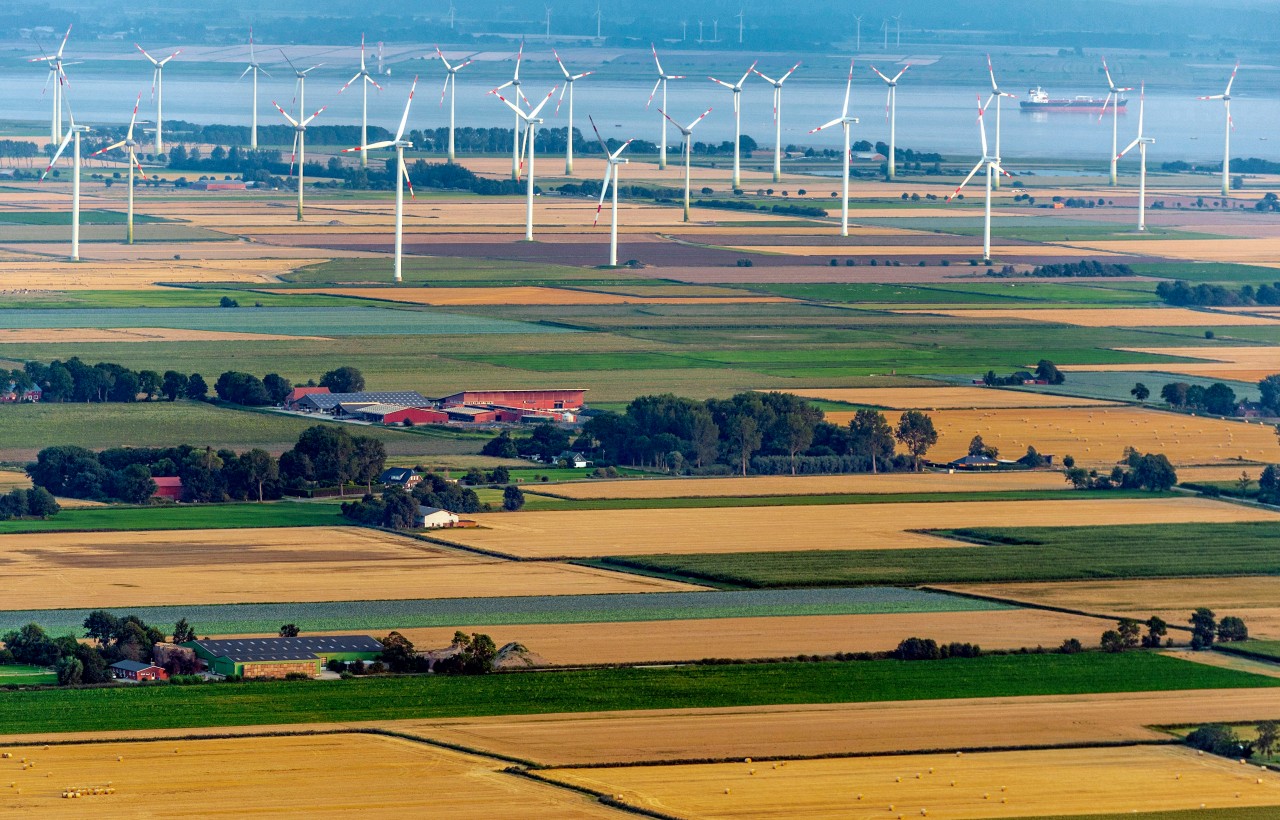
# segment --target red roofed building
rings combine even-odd
[[[528,410],[578,410],[585,404],[585,389],[564,389],[518,390],[491,390],[465,391],[443,397],[440,401],[445,408],[464,405],[473,406],[488,406]]]
[[[306,396],[314,394],[330,394],[329,387],[323,387],[313,386],[311,387],[301,386],[293,388],[285,399],[283,404],[286,409],[295,409],[298,402]]]
[[[152,498],[164,498],[180,502],[183,490],[182,480],[178,477],[166,477],[162,476],[151,478],[157,487]]]

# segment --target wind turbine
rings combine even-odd
[[[1117,155],[1116,160],[1121,158],[1136,146],[1139,150],[1140,167],[1139,184],[1138,228],[1140,232],[1146,230],[1145,219],[1146,162],[1147,146],[1155,143],[1154,138],[1146,137],[1144,133],[1145,82],[1141,86],[1137,137]]]
[[[1109,91],[1099,118],[1100,123],[1104,117],[1109,104],[1112,108],[1113,118],[1111,161],[1110,166],[1110,184],[1115,187],[1118,183],[1116,158],[1118,149],[1118,117],[1122,92],[1134,90],[1130,87],[1117,87],[1111,77],[1105,58],[1103,58],[1102,63],[1107,80]]]
[[[782,84],[800,65],[799,61],[777,81],[754,69],[755,73],[773,86],[773,109],[776,135],[775,136],[775,145],[773,175],[773,181],[776,183],[781,181],[780,169],[781,161],[781,135],[780,112]]]
[[[609,190],[612,177],[612,215],[610,241],[610,267],[617,267],[618,186],[620,171],[619,166],[630,161],[619,157],[633,140],[627,140],[614,152],[610,153],[593,120],[589,117],[593,129],[607,161],[606,170],[602,185],[601,195],[593,225],[597,225],[605,198]]]
[[[450,92],[451,87],[453,92],[450,96],[450,111],[448,135],[448,160],[452,163],[455,159],[455,113],[457,73],[473,62],[469,57],[457,65],[450,64],[437,45],[436,49],[438,57],[447,70],[446,78],[442,91],[440,105],[442,106],[446,95]]]
[[[367,144],[367,92],[369,85],[373,85],[380,92],[383,88],[373,79],[366,67],[365,50],[365,36],[362,32],[360,52],[360,69],[337,93],[342,94],[354,81],[361,80],[362,100],[361,145]],[[367,168],[367,153],[361,151],[361,168]]]
[[[710,80],[732,91],[735,122],[734,160],[732,182],[734,188],[741,188],[740,165],[741,131],[740,102],[740,97],[743,85],[755,68],[756,62],[753,63],[737,83],[730,84],[709,76]]]
[[[394,147],[396,155],[396,168],[394,172],[396,179],[395,233],[394,246],[394,282],[398,284],[402,282],[403,215],[404,211],[403,192],[404,184],[408,184],[410,196],[415,198],[404,160],[404,149],[413,147],[413,143],[404,139],[406,125],[418,78],[415,75],[398,129],[393,139],[370,144],[363,144],[353,148],[343,149],[343,153],[358,152],[363,155],[372,150]]]
[[[138,96],[124,140],[112,144],[90,155],[90,159],[114,150],[124,148],[128,165],[127,224],[126,244],[134,244],[134,175],[135,167],[144,180],[147,178],[136,157],[137,143],[134,139],[134,129],[137,124],[137,116],[142,94],[140,91]]]
[[[550,40],[550,29],[552,13],[552,8],[549,6],[545,6],[545,36],[548,41]]]
[[[1016,95],[1001,91],[996,81],[990,55],[988,54],[987,59],[992,91],[984,107],[989,108],[994,98],[996,109],[995,132],[995,153],[997,157],[1001,156],[1001,99],[1006,97],[1013,99]],[[999,174],[993,181],[995,189],[999,189],[1000,185]]]
[[[737,16],[739,24],[738,39],[738,44],[743,44],[744,36],[744,11],[741,6]]]
[[[70,25],[59,47],[52,55],[46,54],[28,59],[29,63],[45,63],[50,71],[45,83],[46,90],[52,80],[53,85],[52,102],[51,135],[51,144],[58,144],[62,137],[63,86],[68,84],[63,61],[63,53],[71,32]]]
[[[537,106],[532,108],[527,114],[521,110],[519,106],[508,100],[499,93],[495,96],[515,112],[526,125],[524,139],[524,145],[522,153],[528,156],[529,171],[527,181],[526,212],[526,241],[533,241],[533,205],[535,186],[535,174],[534,167],[536,131],[536,127],[544,121],[536,116],[556,92],[555,86]]]
[[[282,51],[280,52],[295,74],[295,100],[300,117],[301,112],[305,110],[305,82],[307,74],[324,64],[316,64],[304,70],[299,70],[287,55]]]
[[[68,103],[67,110],[70,125],[66,134],[40,178],[42,183],[69,144],[73,144],[72,197],[72,246],[71,261],[79,261],[80,205],[81,138],[82,134],[88,132],[89,128],[75,124],[73,111]]]
[[[269,73],[262,69],[256,60],[252,28],[251,27],[249,39],[250,61],[244,72],[240,76],[239,80],[252,71],[252,106],[251,149],[256,150],[258,146],[257,134],[258,128],[258,73],[271,77]]]
[[[156,103],[156,114],[155,153],[159,154],[163,152],[163,138],[162,134],[163,126],[162,108],[163,92],[163,70],[167,63],[180,54],[182,50],[178,50],[161,60],[157,60],[139,45],[135,43],[136,48],[151,62],[154,68],[153,75],[152,93]]]
[[[658,76],[657,80],[646,105],[647,110],[652,103],[660,85],[662,90],[662,103],[659,110],[665,110],[667,106],[667,83],[671,80],[685,79],[685,75],[670,75],[665,73],[661,65],[655,46],[651,42],[651,47]],[[659,157],[659,170],[667,169],[667,118],[662,119],[662,136],[659,146],[660,150]],[[700,28],[699,35],[699,43],[702,43],[701,21],[699,21]]]
[[[895,46],[900,48],[901,42],[901,22],[902,14],[900,13],[892,17],[895,22],[895,38],[896,36]]]
[[[1229,196],[1230,135],[1235,126],[1230,111],[1231,89],[1239,67],[1238,61],[1232,72],[1225,90],[1223,94],[1199,97],[1203,100],[1223,100],[1225,115],[1224,144],[1224,155],[1222,170],[1222,196]]]
[[[911,66],[910,63],[891,79],[879,71],[875,66],[871,66],[871,70],[886,83],[888,88],[886,104],[886,116],[890,125],[889,155],[887,166],[887,179],[892,180],[896,179],[896,92],[898,81]]]
[[[855,50],[860,53],[861,51],[861,23],[864,17],[860,16],[855,16],[854,18],[856,22],[856,46]]]
[[[513,88],[513,96],[518,104],[522,99],[526,104],[530,103],[521,89],[519,73],[522,59],[524,42],[522,40],[516,59],[515,68],[512,80],[505,83],[489,92],[494,94],[508,87]],[[520,117],[516,115],[513,133],[512,179],[518,181],[519,177],[520,129],[521,121]]]
[[[949,202],[958,194],[980,169],[986,167],[986,188],[984,234],[984,262],[991,262],[991,208],[993,175],[998,174],[1010,175],[1002,168],[1000,156],[989,154],[986,136],[984,117],[985,111],[979,94],[978,99],[978,116],[977,121],[980,128],[982,151],[982,157],[962,182],[947,200]]]
[[[566,83],[561,92],[560,98],[557,103],[556,110],[557,115],[567,90],[569,102],[566,147],[566,158],[565,171],[566,175],[573,175],[573,143],[574,131],[573,122],[574,100],[574,83],[578,80],[590,75],[595,72],[589,71],[575,75],[570,73],[563,63],[557,52],[553,48],[553,53],[566,79]]]
[[[663,116],[679,129],[683,137],[684,145],[684,154],[685,176],[683,222],[690,222],[691,159],[691,134],[694,127],[711,112],[710,108],[688,126],[683,126],[670,117],[665,111],[659,109]]]
[[[850,173],[851,126],[860,122],[857,118],[848,116],[848,111],[854,65],[855,61],[851,60],[843,107],[841,116],[811,130],[810,135],[838,124],[843,127],[844,139],[844,146],[842,164],[842,205],[841,236],[848,236],[849,185]]]
[[[297,221],[303,221],[304,197],[305,136],[307,126],[325,110],[327,106],[322,107],[305,119],[296,120],[273,100],[273,104],[285,119],[293,126],[295,133],[291,158],[291,171],[293,163],[297,162],[297,188],[298,192]]]

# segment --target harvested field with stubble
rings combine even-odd
[[[604,818],[625,816],[575,792],[503,773],[504,763],[397,738],[355,734],[289,737],[245,737],[199,740],[93,743],[29,749],[15,746],[11,753],[35,760],[35,768],[21,770],[16,763],[7,778],[14,787],[0,791],[0,813],[11,816],[80,818],[100,813],[120,816],[205,818],[225,807],[236,816],[326,816],[357,801],[361,817],[445,816],[479,820],[507,815],[518,806],[521,814],[562,818]],[[63,798],[66,788],[106,787],[109,783],[114,793]],[[392,772],[413,788],[375,788]]]
[[[1161,372],[1230,380],[1257,381],[1280,370],[1280,356],[1275,347],[1247,346],[1202,348],[1192,347],[1160,348],[1121,348],[1127,351],[1184,357],[1195,361],[1142,366],[1118,364],[1080,366],[1063,366],[1064,371],[1079,370],[1124,371],[1157,369]]]
[[[1083,814],[1280,805],[1280,774],[1174,746],[977,753],[968,755],[925,755],[790,761],[777,765],[761,762],[557,770],[542,773],[553,780],[621,797],[623,802],[670,815],[695,818],[737,817],[776,818],[878,817],[907,814],[968,820],[977,818]]]
[[[613,305],[636,304],[714,305],[780,303],[793,301],[784,297],[746,294],[731,296],[688,296],[670,295],[656,296],[628,295],[606,292],[535,286],[494,287],[370,288],[325,288],[275,289],[268,292],[280,294],[315,294],[391,301],[435,306],[548,305]]]
[[[1059,490],[1066,485],[1058,472],[1011,471],[996,473],[897,473],[808,476],[757,476],[729,478],[646,479],[575,482],[531,488],[534,492],[574,499],[637,499],[796,496],[857,494],[996,492]]]
[[[1155,725],[1241,721],[1276,712],[1276,695],[1273,689],[1252,690],[1194,690],[1174,692],[979,698],[888,702],[561,714],[397,722],[402,731],[490,752],[514,756],[552,766],[743,758],[747,757],[860,754],[1163,740],[1169,736],[1147,727]]]
[[[801,511],[785,507],[763,507],[531,512],[474,515],[481,528],[434,534],[442,540],[525,558],[613,556],[644,554],[687,554],[929,548],[946,549],[967,546],[962,542],[911,531],[916,529],[1000,526],[1013,521],[1035,521],[1041,526],[1069,526],[1085,521],[1095,524],[1149,524],[1280,520],[1280,513],[1194,498],[1120,499],[1108,500],[1083,495],[1079,501],[1026,501],[875,504],[806,507]]]
[[[980,434],[987,445],[999,448],[1002,457],[1017,458],[1033,445],[1040,454],[1072,455],[1080,466],[1109,468],[1120,461],[1125,447],[1132,446],[1142,452],[1163,453],[1175,466],[1227,464],[1242,458],[1249,462],[1272,463],[1280,461],[1280,446],[1272,426],[1231,421],[1129,407],[1107,407],[1099,408],[1037,408],[966,410],[943,410],[929,413],[940,439],[929,455],[941,461],[963,456],[972,436]],[[853,412],[827,412],[827,420],[843,426],[853,417]],[[1261,469],[1254,465],[1240,464],[1241,468]]]
[[[162,342],[310,340],[321,340],[325,338],[320,336],[291,336],[263,333],[232,332],[154,327],[133,328],[46,328],[0,329],[0,344],[81,343]]]
[[[886,388],[863,388],[797,389],[797,393],[805,397],[853,404],[902,410],[909,409],[935,410],[939,409],[1017,408],[1036,407],[1115,406],[1114,402],[1077,397],[973,386],[956,387]]]
[[[1181,308],[1079,308],[969,309],[932,308],[925,310],[897,310],[896,313],[945,315],[968,320],[1001,321],[1018,320],[1072,325],[1084,327],[1196,327],[1276,326],[1277,320],[1264,317]],[[1159,349],[1155,352],[1177,355],[1164,349]]]
[[[218,282],[277,283],[281,275],[301,267],[326,261],[311,252],[304,257],[284,259],[173,260],[171,253],[168,259],[151,260],[122,265],[117,261],[94,261],[90,259],[77,263],[46,259],[23,261],[0,260],[0,278],[7,288],[43,290],[122,290],[155,288],[157,282],[200,283]]]
[[[1066,638],[1079,638],[1086,646],[1095,645],[1107,622],[1085,617],[1028,609],[1009,609],[983,612],[903,613],[876,615],[804,616],[577,624],[466,626],[466,630],[488,633],[499,646],[512,641],[526,645],[532,653],[550,665],[623,664],[701,660],[705,658],[761,659],[854,652],[892,651],[906,637],[925,634],[941,643],[977,643],[985,649],[1012,649],[1059,646]],[[441,648],[449,645],[455,627],[398,630],[420,648]]]
[[[0,561],[6,568],[0,579],[0,596],[10,608],[70,608],[125,607],[143,600],[154,605],[350,600],[356,590],[384,599],[689,590],[690,585],[581,567],[546,563],[514,565],[510,562],[452,551],[410,538],[354,527],[306,527],[262,529],[143,532],[17,534],[0,537]]]
[[[1202,606],[1210,607],[1218,616],[1235,615],[1244,618],[1252,637],[1280,639],[1280,576],[1245,576],[1221,578],[1126,580],[1097,580],[1058,582],[944,585],[940,588],[1042,606],[1050,606],[1099,614],[1134,617],[1144,619],[1154,614],[1173,624],[1187,625],[1191,611]]]

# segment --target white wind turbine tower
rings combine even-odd
[[[674,75],[666,74],[661,65],[655,46],[651,42],[651,47],[658,76],[657,80],[646,105],[647,110],[652,103],[660,85],[662,90],[662,103],[659,110],[665,110],[667,106],[667,82],[673,80],[684,79],[686,75]],[[659,146],[659,171],[667,168],[667,120],[664,116],[662,123],[662,134]],[[702,43],[701,21],[699,21],[699,43]]]
[[[522,154],[527,155],[529,168],[527,182],[526,211],[526,241],[533,241],[533,206],[535,187],[535,153],[536,127],[544,122],[537,115],[555,93],[555,86],[546,97],[526,114],[518,106],[499,94],[495,95],[514,112],[526,124]]]
[[[1001,99],[1006,97],[1013,99],[1016,95],[1001,91],[996,81],[990,55],[988,54],[987,59],[992,91],[984,108],[989,108],[994,98],[996,108],[995,131],[995,153],[997,157],[1001,156]],[[1000,180],[998,174],[993,181],[995,188],[1000,189]]]
[[[740,161],[741,135],[740,98],[743,85],[755,68],[756,62],[752,64],[737,83],[731,84],[709,76],[710,80],[732,91],[735,122],[734,160],[732,182],[734,188],[741,188]]]
[[[545,36],[548,41],[550,40],[550,29],[552,13],[552,8],[549,6],[545,6]]]
[[[856,46],[855,50],[860,53],[861,51],[861,25],[863,18],[862,16],[855,16],[854,18],[856,22]]]
[[[365,36],[362,32],[360,52],[360,69],[337,93],[342,94],[354,81],[361,80],[362,98],[361,145],[367,144],[367,105],[368,87],[371,85],[381,92],[382,88],[372,77],[366,66],[365,49]],[[361,151],[361,168],[367,168],[367,153]]]
[[[239,80],[252,71],[252,105],[251,138],[250,148],[254,150],[258,149],[258,77],[259,73],[272,76],[262,68],[256,60],[252,28],[251,27],[249,39],[250,61],[244,72],[240,76]]]
[[[1145,83],[1142,83],[1140,93],[1139,115],[1137,137],[1116,156],[1117,161],[1135,147],[1139,148],[1140,171],[1139,178],[1138,231],[1146,231],[1145,216],[1146,160],[1147,146],[1155,143],[1154,139],[1144,135],[1144,119]]]
[[[755,73],[773,86],[773,110],[775,126],[775,146],[773,172],[773,181],[776,183],[781,181],[781,144],[782,146],[780,111],[782,86],[786,79],[802,64],[798,62],[777,81],[754,69]]]
[[[1222,193],[1224,197],[1229,195],[1230,138],[1231,132],[1234,128],[1234,123],[1230,111],[1231,89],[1239,67],[1238,61],[1232,72],[1225,90],[1223,94],[1199,97],[1203,100],[1222,100],[1224,104],[1225,117],[1224,140],[1224,150],[1222,172]]]
[[[693,128],[705,118],[713,110],[710,108],[688,126],[683,126],[668,115],[663,110],[659,109],[663,116],[679,129],[683,137],[684,147],[685,182],[684,189],[684,199],[683,222],[690,222],[691,161],[691,135]]]
[[[513,88],[513,96],[518,104],[522,99],[526,105],[530,103],[521,89],[521,83],[519,75],[522,59],[524,42],[522,40],[516,59],[513,79],[488,92],[494,94],[508,87]],[[518,181],[519,175],[520,131],[521,119],[516,115],[513,133],[512,179]]]
[[[79,261],[80,205],[81,141],[81,135],[89,131],[86,126],[76,126],[72,109],[68,103],[67,110],[70,125],[65,136],[59,145],[49,164],[40,178],[42,183],[70,142],[73,146],[72,189],[72,246],[71,261]]]
[[[854,65],[855,61],[851,60],[843,107],[841,116],[811,130],[810,135],[838,124],[843,127],[844,141],[842,159],[842,205],[841,236],[848,236],[849,186],[850,173],[851,127],[859,122],[857,118],[848,116],[848,111]]]
[[[888,88],[886,104],[886,116],[890,126],[889,153],[887,165],[887,178],[893,181],[896,177],[896,91],[899,80],[911,66],[910,63],[891,79],[871,65],[871,70],[886,83]],[[887,21],[886,23],[886,38],[887,36]]]
[[[1108,84],[1108,94],[1099,117],[1099,123],[1104,117],[1109,104],[1112,109],[1113,119],[1111,161],[1110,166],[1110,185],[1115,187],[1118,183],[1116,158],[1118,149],[1118,115],[1123,92],[1132,91],[1132,87],[1117,87],[1111,77],[1105,58],[1103,58],[1102,63]]]
[[[402,282],[402,260],[404,203],[403,196],[404,185],[408,184],[410,196],[415,198],[404,160],[404,149],[413,147],[413,143],[404,139],[406,125],[418,78],[415,75],[395,137],[390,140],[343,149],[343,153],[356,152],[366,154],[371,150],[394,147],[396,156],[396,168],[394,172],[396,179],[395,229],[394,248],[394,282],[398,284]]]
[[[295,119],[282,108],[273,99],[273,104],[276,108],[295,130],[291,160],[291,171],[295,160],[297,165],[297,221],[303,221],[304,204],[305,133],[307,126],[325,110],[327,106],[322,107],[310,116],[303,119]]]
[[[737,16],[739,24],[738,39],[738,44],[743,44],[744,36],[744,11],[741,6]]]
[[[182,50],[178,49],[167,57],[158,61],[139,45],[135,43],[136,48],[151,62],[154,68],[153,74],[152,95],[156,102],[156,112],[155,153],[159,154],[163,152],[163,138],[162,134],[163,126],[162,106],[163,100],[163,70],[167,63],[180,54]]]
[[[620,173],[620,165],[628,163],[628,159],[621,159],[620,156],[632,140],[627,140],[614,152],[610,153],[593,120],[589,117],[595,134],[607,161],[606,170],[602,185],[601,195],[593,225],[597,225],[604,200],[609,191],[611,178],[612,180],[612,216],[611,225],[609,266],[617,267],[618,188]]]
[[[47,65],[49,72],[45,85],[46,90],[52,81],[53,89],[52,93],[51,144],[58,144],[62,138],[62,115],[64,86],[68,83],[64,68],[63,53],[71,32],[70,25],[60,45],[56,52],[29,59],[29,63],[43,63]]]
[[[136,157],[136,149],[138,144],[134,139],[134,127],[138,125],[137,116],[142,94],[139,92],[127,131],[124,139],[108,146],[90,155],[90,159],[122,147],[126,152],[126,160],[128,165],[127,222],[126,244],[134,244],[134,175],[135,167],[144,180],[147,178]]]
[[[958,194],[980,169],[985,166],[986,174],[986,192],[985,207],[983,261],[989,263],[991,259],[991,209],[993,178],[995,174],[1010,175],[1002,168],[1000,156],[989,153],[984,120],[985,111],[979,94],[978,99],[978,122],[980,129],[982,157],[962,182],[947,200],[949,202]]]
[[[448,136],[448,160],[452,163],[455,159],[455,125],[456,91],[457,73],[464,68],[472,63],[472,59],[468,58],[456,65],[449,64],[438,45],[436,49],[438,57],[447,70],[446,78],[442,91],[440,102],[442,107],[446,94],[450,94],[450,110]],[[452,94],[449,93],[452,87]]]
[[[574,75],[565,67],[557,52],[553,48],[553,53],[566,79],[566,83],[558,100],[555,112],[557,115],[567,90],[569,106],[567,130],[565,175],[572,175],[573,171],[574,101],[574,83],[578,80],[590,75],[595,72],[589,71]]]

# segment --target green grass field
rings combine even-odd
[[[0,687],[9,686],[49,685],[57,683],[56,674],[48,668],[23,664],[0,665]]]
[[[1277,271],[1272,268],[1251,265],[1228,263],[1183,262],[1154,262],[1152,263],[1135,263],[1130,266],[1137,275],[1187,280],[1193,282],[1236,283],[1251,283],[1256,284],[1277,282]]]
[[[79,291],[0,294],[0,309],[53,309],[64,310],[102,308],[134,309],[139,308],[206,308],[219,307],[219,301],[224,296],[237,300],[243,308],[253,307],[257,303],[267,307],[348,307],[358,304],[347,298],[309,294],[284,295],[223,288],[207,288],[176,287],[160,290],[96,291]]]
[[[335,504],[282,501],[261,504],[247,503],[185,506],[127,507],[90,507],[64,510],[52,518],[44,520],[12,520],[0,522],[0,534],[65,531],[129,531],[317,526],[332,526],[346,524]],[[353,492],[354,497],[364,493],[362,489]]]
[[[1014,307],[1040,303],[1109,306],[1156,304],[1153,284],[1125,282],[1126,287],[1105,287],[1106,279],[1089,279],[1046,282],[1042,280],[994,280],[977,283],[926,285],[898,285],[863,283],[839,284],[772,284],[752,286],[753,290],[792,298],[829,302],[913,306],[932,305]]]
[[[1280,523],[1253,523],[1059,527],[1051,528],[980,528],[934,531],[976,544],[954,548],[738,553],[708,555],[648,555],[598,559],[590,564],[614,568],[625,568],[753,588],[877,584],[917,584],[965,582],[1057,580],[1280,573],[1280,553],[1274,548],[1280,535]]]
[[[931,662],[885,661],[637,668],[502,674],[479,677],[409,677],[337,681],[276,682],[194,686],[139,686],[100,690],[50,690],[0,692],[0,723],[11,733],[87,731],[353,721],[673,708],[689,708],[1114,692],[1171,691],[1191,689],[1280,687],[1280,680],[1215,668],[1149,653],[996,656]]]
[[[1214,644],[1221,651],[1266,660],[1280,662],[1280,640],[1271,640],[1251,639],[1246,641]],[[1218,613],[1222,615],[1231,613]]]
[[[632,276],[627,271],[607,271],[548,264],[491,259],[416,257],[405,258],[403,265],[403,278],[406,285],[500,286],[505,285],[540,285],[639,282],[654,281]],[[285,282],[306,286],[373,283],[384,284],[387,279],[386,261],[371,259],[336,259],[321,264],[305,267],[281,277]]]

